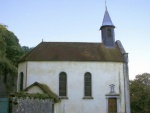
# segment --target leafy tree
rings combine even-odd
[[[0,97],[2,97],[11,94],[9,93],[13,91],[13,89],[16,89],[17,70],[18,60],[24,55],[29,52],[32,48],[26,47],[28,46],[20,46],[18,38],[16,37],[14,33],[8,30],[6,25],[1,25],[0,23]]]
[[[137,75],[135,79],[132,81],[130,81],[130,90],[131,106],[131,112],[134,113],[150,113],[150,84],[149,86],[150,78],[150,74],[146,73],[144,73],[140,75]]]
[[[143,73],[142,75],[138,74],[140,75],[137,75],[135,79],[146,85],[150,86],[150,74],[148,73]]]
[[[10,73],[9,72],[17,74],[17,68],[15,68],[17,65],[17,61],[19,57],[19,54],[21,57],[21,52],[22,50],[18,42],[18,41],[17,37],[10,31],[6,29],[8,28],[4,25],[1,25],[0,23],[0,65],[1,69],[0,70],[0,74],[4,74],[3,75]]]
[[[22,57],[22,49],[19,43],[19,42],[18,38],[14,35],[15,34],[10,31],[6,30],[4,37],[5,39],[6,45],[7,43],[6,50],[6,58],[10,60],[9,61],[14,65],[17,66],[17,62],[20,57],[21,55]]]
[[[22,47],[23,55],[24,55],[31,51],[33,48],[34,47],[30,48],[27,46],[22,46],[21,49]]]
[[[0,25],[0,58],[4,58],[5,57],[6,49],[6,43],[3,36],[5,29],[6,28],[2,25]]]
[[[19,42],[18,38],[14,35],[14,33],[8,30],[7,27],[8,26],[2,25],[0,23],[0,97],[3,97],[10,94],[10,92],[11,92],[15,89],[16,89],[15,83],[16,85],[17,71],[17,62],[20,57],[24,54],[24,52],[21,47],[19,43]]]

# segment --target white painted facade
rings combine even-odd
[[[19,76],[22,71],[24,75],[24,88],[25,88],[36,82],[42,83],[47,85],[52,91],[58,95],[59,95],[59,74],[64,71],[67,75],[67,95],[68,99],[62,99],[60,103],[56,103],[55,106],[55,113],[107,113],[107,103],[106,94],[110,94],[110,89],[109,85],[114,83],[115,87],[115,94],[119,94],[118,101],[118,113],[125,113],[125,93],[124,68],[124,63],[122,62],[94,62],[86,61],[88,62],[70,61],[39,61],[28,61],[20,63],[19,62],[18,71],[18,80],[19,80]],[[84,95],[84,75],[86,72],[90,72],[92,76],[92,95],[93,99],[83,99]],[[18,90],[19,88],[19,81],[18,82]]]

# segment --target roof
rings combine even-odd
[[[54,100],[56,103],[60,101],[60,97],[51,90],[47,85],[36,82],[35,82],[29,86],[25,89],[24,90],[24,91],[28,91],[31,87],[37,86],[42,89],[44,93],[51,97],[53,100],[54,98]]]
[[[106,8],[103,20],[102,25],[103,26],[114,26],[111,19],[109,14],[107,10],[107,8]]]
[[[28,61],[109,61],[120,62],[124,62],[124,59],[122,53],[121,53],[119,48],[117,44],[116,43],[114,48],[109,47],[105,47],[102,43],[90,43],[72,42],[41,42],[40,44],[35,47],[35,48],[22,58],[19,62]]]

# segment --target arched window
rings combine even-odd
[[[67,74],[65,72],[61,72],[59,75],[59,96],[67,96]]]
[[[87,72],[86,74],[85,72],[84,79],[84,96],[92,96],[92,82],[91,73]]]
[[[108,37],[111,37],[112,36],[111,29],[107,29],[107,33]]]
[[[23,83],[24,75],[22,71],[20,74],[20,82],[19,87],[20,85],[20,91],[24,90],[23,89]]]

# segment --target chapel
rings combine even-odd
[[[103,21],[100,27],[101,35],[102,42],[93,43],[91,42],[41,42],[32,50],[21,59],[20,59],[18,67],[18,79],[17,90],[20,91],[24,90],[30,93],[46,93],[42,87],[45,86],[49,88],[49,91],[53,93],[58,101],[54,104],[54,113],[130,113],[129,83],[128,60],[128,54],[119,40],[115,41],[115,26],[112,21],[108,11],[106,7],[105,11]]]

